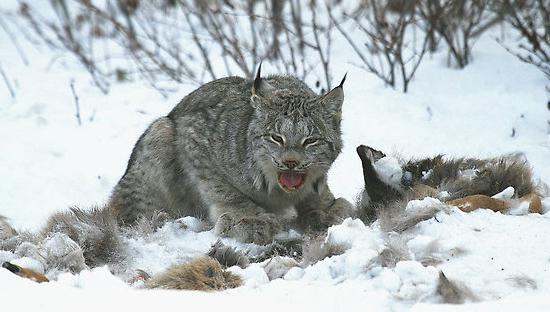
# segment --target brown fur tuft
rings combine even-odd
[[[167,270],[153,277],[145,282],[145,287],[150,288],[177,289],[211,291],[223,290],[237,287],[242,285],[242,279],[238,276],[230,272],[223,269],[219,262],[212,258],[204,256],[190,261],[186,263],[172,266]]]

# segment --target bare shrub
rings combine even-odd
[[[504,0],[499,2],[499,9],[505,17],[506,22],[519,32],[522,39],[516,48],[512,48],[506,47],[508,51],[514,54],[522,61],[534,65],[538,68],[550,79],[550,3],[546,0]]]
[[[485,0],[421,0],[418,6],[418,13],[422,22],[423,27],[429,40],[429,47],[432,52],[436,50],[439,38],[445,42],[449,51],[449,65],[454,65],[459,68],[463,68],[471,61],[472,55],[471,50],[474,42],[482,33],[502,20],[502,17],[488,9],[489,1]]]
[[[352,37],[344,27],[345,21],[340,21],[330,12],[330,17],[337,29],[347,42],[351,46],[361,62],[360,66],[379,77],[388,85],[395,88],[400,82],[403,92],[407,92],[409,84],[422,60],[427,48],[427,36],[418,36],[419,29],[416,25],[416,16],[415,11],[418,2],[414,0],[392,1],[369,0],[363,2],[355,11],[344,16],[361,34],[363,38]]]
[[[303,79],[316,79],[318,85],[327,89],[331,87],[330,65],[331,35],[331,20],[319,20],[318,10],[323,9],[315,1],[283,0],[279,1],[261,0],[217,0],[213,1],[171,0],[144,1],[134,0],[104,1],[80,0],[50,0],[49,7],[53,13],[40,11],[32,2],[22,2],[19,12],[28,25],[20,25],[20,29],[30,26],[34,35],[51,48],[71,52],[88,71],[97,85],[106,93],[112,79],[123,80],[137,78],[143,78],[160,91],[165,93],[168,82],[200,84],[219,77],[236,74],[252,77],[259,62],[265,59],[280,72],[291,74]]]

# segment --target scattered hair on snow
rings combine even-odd
[[[437,294],[441,296],[442,303],[451,304],[462,304],[468,301],[478,301],[477,297],[472,293],[472,291],[463,284],[459,282],[449,280],[444,273],[440,270],[437,288],[436,290]]]

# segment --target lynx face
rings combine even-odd
[[[294,83],[283,89],[279,89],[279,85],[285,85],[283,79],[291,79],[284,77],[262,80],[262,88],[252,95],[252,104],[255,108],[256,126],[250,129],[251,145],[254,152],[255,163],[261,170],[262,175],[255,178],[255,185],[258,189],[264,186],[271,190],[277,186],[288,193],[298,193],[305,189],[317,188],[322,179],[340,152],[342,145],[340,137],[340,110],[343,98],[341,87],[337,88],[325,95],[321,96],[316,95],[302,83],[298,84],[295,79],[290,82]]]

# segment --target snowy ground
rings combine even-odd
[[[331,229],[329,239],[347,247],[344,254],[332,257],[304,269],[294,269],[281,279],[269,282],[259,264],[237,272],[245,277],[246,286],[219,293],[134,290],[102,267],[76,275],[63,274],[57,282],[38,285],[0,269],[0,287],[3,309],[58,311],[73,309],[96,311],[114,303],[128,310],[141,310],[204,307],[242,307],[246,310],[275,310],[304,308],[310,310],[373,310],[458,311],[547,310],[550,302],[550,214],[514,216],[480,210],[469,214],[453,209],[418,225],[404,237],[412,260],[399,262],[392,270],[372,263],[384,246],[384,235],[375,225],[367,227],[357,220],[349,220]],[[108,95],[103,95],[91,84],[87,75],[67,56],[29,46],[24,48],[31,63],[26,67],[4,33],[0,31],[0,63],[16,93],[13,99],[4,84],[0,83],[0,189],[0,215],[6,216],[17,229],[38,230],[51,213],[76,205],[87,207],[103,203],[124,171],[133,144],[151,121],[167,112],[194,87],[184,86],[166,99],[140,82],[116,84]],[[357,144],[366,144],[387,152],[394,152],[406,157],[421,157],[442,153],[452,156],[488,157],[518,151],[524,152],[533,166],[536,177],[550,184],[550,115],[544,90],[545,78],[536,68],[522,63],[496,43],[492,35],[488,33],[475,44],[473,64],[460,71],[445,67],[446,55],[443,51],[425,58],[407,95],[386,87],[373,76],[349,64],[349,51],[337,51],[334,56],[335,78],[347,73],[343,119],[345,149],[331,171],[329,182],[335,194],[353,200],[362,186],[360,163],[354,152]],[[151,238],[133,241],[135,265],[153,273],[206,251],[217,238],[211,233],[179,229],[169,224]],[[442,307],[434,293],[439,270],[470,288],[481,303]],[[74,101],[70,86],[72,79],[79,98],[83,125],[76,124]],[[428,249],[443,263],[423,266],[420,262]],[[547,198],[544,207],[550,209]]]

